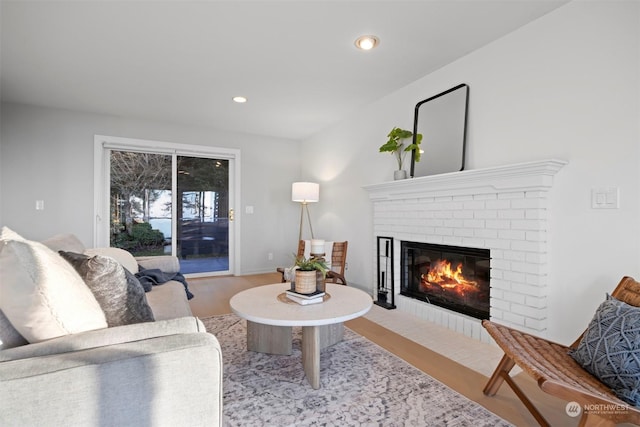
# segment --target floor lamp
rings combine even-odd
[[[292,201],[301,203],[300,225],[299,230],[299,236],[298,241],[302,240],[302,233],[304,213],[306,209],[309,226],[311,233],[311,237],[313,240],[314,236],[308,207],[308,203],[314,203],[319,201],[319,183],[303,182],[294,182],[292,185]]]

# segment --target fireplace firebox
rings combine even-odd
[[[401,241],[401,295],[420,300],[479,319],[489,319],[490,311],[490,249],[482,249],[432,244],[417,242]]]

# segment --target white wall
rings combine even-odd
[[[241,204],[235,207],[241,226],[241,274],[272,271],[277,267],[291,264],[291,255],[296,246],[299,205],[290,201],[291,182],[299,179],[300,163],[299,142],[223,131],[207,128],[128,119],[56,109],[10,104],[2,104],[0,184],[2,199],[0,216],[2,223],[30,239],[41,240],[58,233],[73,232],[88,246],[93,245],[93,142],[95,134],[241,149],[241,174]],[[39,199],[45,200],[45,210],[35,211],[35,201]],[[246,205],[254,206],[254,215],[244,214]],[[274,253],[274,260],[268,261],[268,252]]]
[[[2,125],[2,111],[1,113],[2,107],[0,103],[0,178],[2,175],[2,155],[1,157],[2,149],[2,131],[1,133]],[[3,198],[2,195],[2,186],[0,181],[0,224],[3,224],[2,213]],[[2,3],[0,0],[0,22],[2,18]],[[0,50],[0,72],[2,68],[1,63],[2,60],[1,49]],[[1,44],[1,33],[0,35],[0,46]]]
[[[388,155],[377,152],[393,125],[412,130],[414,105],[419,101],[461,83],[470,85],[466,170],[550,158],[564,159],[570,162],[557,176],[551,198],[552,219],[550,241],[549,338],[569,343],[583,330],[607,291],[611,291],[624,274],[640,278],[640,105],[640,2],[576,1],[567,5],[370,105],[365,106],[342,122],[304,142],[303,155],[303,177],[321,182],[321,201],[316,207],[317,235],[349,240],[347,279],[364,288],[372,288],[375,269],[371,205],[362,186],[391,180],[395,162]],[[620,187],[620,210],[593,210],[590,206],[591,188],[602,186]],[[431,47],[426,46],[421,54],[428,55]]]

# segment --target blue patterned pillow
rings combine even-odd
[[[576,349],[569,353],[581,366],[611,388],[619,398],[635,406],[640,406],[640,308],[631,306],[608,295],[606,299],[598,308],[584,336]]]

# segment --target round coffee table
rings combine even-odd
[[[289,282],[260,286],[243,291],[233,296],[229,302],[234,313],[247,320],[247,348],[251,351],[275,354],[291,354],[292,326],[302,326],[302,361],[305,373],[312,387],[317,390],[320,386],[320,350],[342,340],[343,332],[343,322],[361,316],[370,310],[372,303],[371,296],[360,290],[341,285],[326,283],[326,292],[330,297],[323,302],[318,304],[300,305],[294,302],[286,302],[280,295],[290,288]]]

